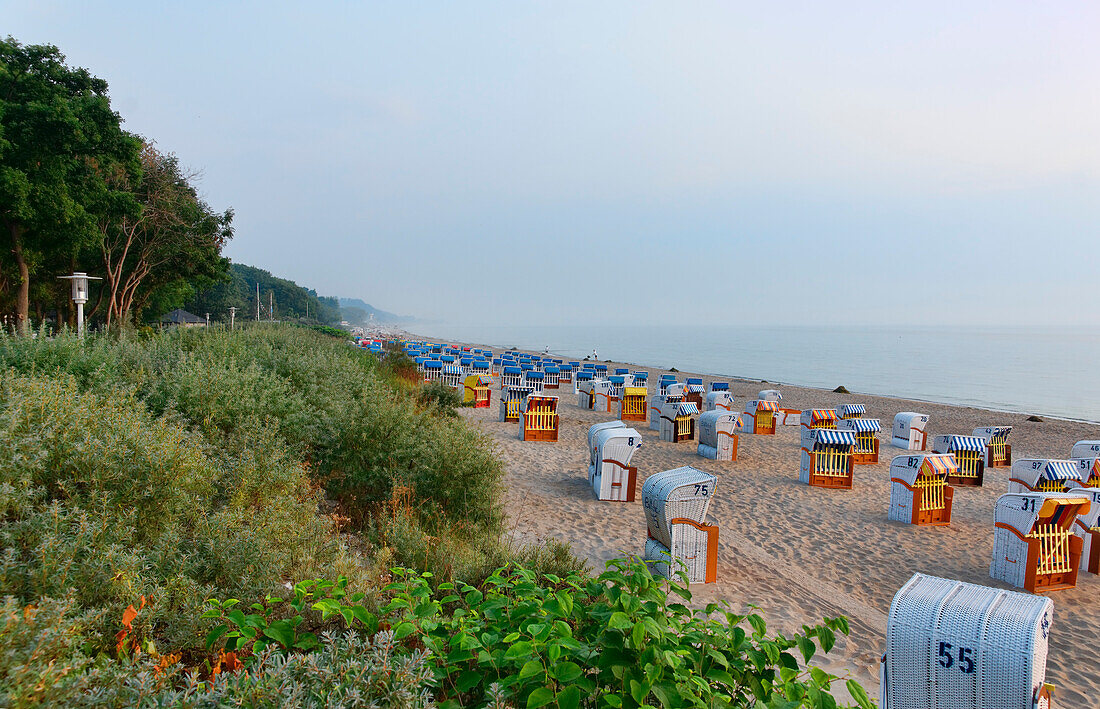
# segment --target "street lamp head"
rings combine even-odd
[[[89,298],[89,280],[102,280],[97,277],[91,277],[83,272],[75,272],[71,275],[67,276],[60,276],[59,279],[63,279],[70,280],[71,286],[71,298],[73,302],[81,305],[87,302]]]

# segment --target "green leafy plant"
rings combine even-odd
[[[836,632],[849,632],[844,618],[827,619],[792,636],[768,635],[765,621],[758,613],[736,614],[723,602],[692,611],[682,602],[692,599],[685,582],[656,579],[642,561],[626,559],[610,563],[608,570],[596,578],[540,576],[528,569],[513,566],[496,571],[480,588],[461,583],[442,583],[433,593],[429,576],[395,568],[395,580],[387,589],[394,595],[384,610],[396,637],[427,648],[446,707],[472,706],[502,698],[514,706],[536,709],[546,706],[571,709],[581,706],[620,709],[659,704],[665,707],[836,707],[828,689],[836,678],[809,663],[818,649],[826,653],[834,647]],[[874,707],[862,688],[850,679],[847,688],[863,709]]]
[[[249,604],[247,613],[239,607],[240,601],[236,599],[225,600],[207,599],[208,610],[201,617],[220,621],[207,635],[205,643],[208,650],[214,650],[221,641],[226,652],[248,649],[253,653],[260,653],[270,646],[283,651],[297,650],[308,651],[315,649],[319,643],[316,634],[302,629],[307,609],[319,612],[323,622],[336,615],[350,628],[358,626],[369,634],[377,632],[378,619],[362,605],[365,594],[360,592],[347,595],[347,577],[341,577],[335,582],[319,580],[302,581],[294,586],[294,597],[287,599],[267,595],[263,602]],[[283,606],[293,614],[288,617],[273,617]]]

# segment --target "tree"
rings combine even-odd
[[[10,36],[0,42],[0,219],[9,241],[14,273],[16,327],[21,333],[28,329],[31,280],[50,267],[71,261],[96,238],[97,210],[125,212],[134,208],[125,184],[137,177],[140,140],[122,129],[120,116],[111,109],[106,82],[91,75],[86,69],[68,67],[58,48],[47,45],[23,45]]]
[[[158,151],[152,143],[146,143],[141,150],[141,178],[135,189],[137,210],[112,214],[101,223],[101,251],[106,274],[103,295],[107,305],[106,322],[108,327],[124,325],[159,293],[170,301],[183,301],[193,292],[189,284],[196,281],[210,282],[226,273],[228,262],[220,256],[222,248],[232,235],[232,210],[217,214],[199,197],[192,183],[197,175],[184,171],[175,155]]]

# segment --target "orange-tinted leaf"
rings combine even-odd
[[[132,628],[132,622],[139,612],[131,604],[124,612],[122,619],[122,624],[128,629]]]

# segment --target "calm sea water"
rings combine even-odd
[[[601,358],[658,367],[830,389],[842,385],[855,392],[1094,421],[1100,421],[1100,329],[1085,330],[1062,328],[996,329],[929,328],[781,327],[469,326],[425,324],[415,329],[433,337],[540,351],[547,346],[559,356],[580,360],[595,348]]]

